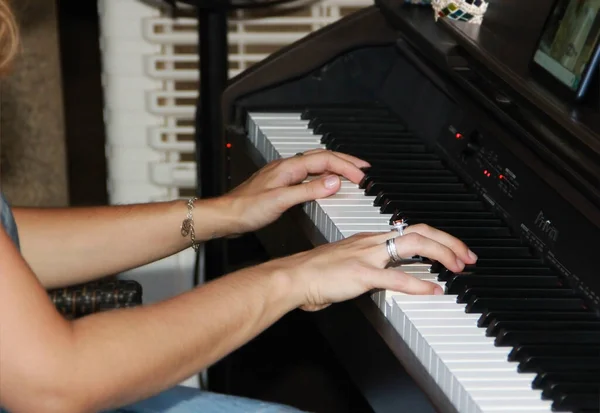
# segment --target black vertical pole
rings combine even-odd
[[[196,112],[196,133],[197,187],[198,196],[202,198],[210,198],[222,195],[226,190],[226,151],[223,133],[221,107],[221,96],[226,86],[228,74],[227,12],[225,7],[228,2],[223,2],[223,7],[209,2],[204,8],[201,2],[197,6],[199,30],[200,82],[200,91],[199,100]],[[205,244],[205,274],[208,281],[224,274],[226,270],[226,240],[211,240]]]
[[[212,198],[224,194],[227,188],[226,173],[226,150],[222,124],[221,97],[228,80],[227,2],[207,2],[203,5],[201,1],[197,2],[200,68],[200,93],[196,110],[195,131],[197,171],[197,197],[202,198]],[[209,281],[225,274],[227,270],[227,244],[225,239],[215,239],[204,243],[204,262],[205,280]],[[228,372],[230,368],[230,361],[226,358],[208,369],[208,389],[213,391],[228,392]]]

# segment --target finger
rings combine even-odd
[[[477,255],[470,250],[467,245],[455,237],[445,232],[424,224],[417,224],[412,226],[408,226],[404,231],[405,234],[412,233],[417,233],[445,245],[454,251],[454,252],[464,263],[474,264],[477,260]]]
[[[280,173],[276,176],[283,181],[278,184],[286,186],[296,184],[303,181],[309,174],[323,174],[326,172],[342,176],[355,183],[358,184],[364,176],[364,172],[359,169],[352,163],[334,155],[328,151],[325,151],[297,157],[290,158],[280,164],[278,168]]]
[[[320,148],[314,149],[304,152],[305,156],[307,154],[323,152],[328,152],[345,160],[353,164],[359,168],[367,168],[371,166],[370,163],[352,155]]]
[[[281,210],[284,211],[293,206],[305,202],[325,198],[337,192],[341,185],[341,179],[336,175],[329,175],[306,183],[275,189],[274,197]]]
[[[368,282],[372,284],[372,288],[390,290],[397,292],[415,295],[441,295],[444,293],[441,287],[434,283],[416,278],[402,271],[394,269],[383,269],[370,271],[365,275],[369,278]]]
[[[465,265],[463,261],[458,258],[454,251],[445,245],[414,232],[412,233],[394,237],[397,254],[403,258],[409,258],[418,255],[434,260],[438,261],[451,271],[455,272],[459,272],[463,270]],[[371,246],[368,254],[369,258],[374,260],[374,264],[382,267],[388,264],[390,260],[385,242]]]

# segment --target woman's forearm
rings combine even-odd
[[[83,374],[79,377],[81,389],[101,389],[95,408],[110,408],[147,397],[176,384],[214,363],[258,334],[294,307],[289,292],[287,280],[278,274],[267,274],[256,269],[252,269],[228,276],[171,300],[150,307],[134,309],[119,315],[107,313],[94,318],[83,319],[74,326],[77,345],[76,353],[86,364]]]
[[[285,274],[256,267],[228,275],[177,297],[149,306],[111,311],[88,316],[72,323],[71,328],[60,333],[59,329],[26,345],[35,356],[22,352],[22,360],[13,359],[2,365],[2,369],[7,375],[5,402],[17,411],[43,410],[48,412],[61,411],[82,412],[110,409],[149,397],[176,384],[202,370],[251,339],[301,302],[291,294],[291,283]],[[12,340],[18,341],[19,337],[10,336],[4,344],[9,347]],[[21,373],[23,382],[13,372]],[[26,324],[23,334],[31,327]]]
[[[186,201],[101,207],[61,208],[14,208],[14,215],[17,222],[23,255],[46,289],[54,288],[88,281],[150,263],[190,247],[190,237],[181,236],[181,225],[188,212]],[[193,213],[196,240],[201,241],[225,235],[232,225],[227,206],[219,199],[196,201]]]

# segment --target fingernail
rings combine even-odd
[[[479,258],[478,257],[475,253],[470,250],[468,252],[468,256],[473,260],[475,261]]]
[[[456,262],[459,269],[461,270],[465,267],[465,263],[462,260],[458,259],[457,258]]]
[[[336,176],[330,176],[326,178],[324,183],[326,188],[330,189],[334,187],[338,184],[339,180],[340,179]]]
[[[434,291],[434,295],[443,295],[444,293],[444,292],[441,287],[437,286],[438,287],[435,287]]]

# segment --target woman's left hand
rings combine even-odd
[[[344,177],[357,185],[364,176],[364,172],[360,168],[370,167],[369,163],[349,155],[321,149],[317,149],[306,152],[299,156],[273,161],[255,173],[246,181],[221,198],[235,217],[236,228],[231,228],[231,236],[257,230],[273,222],[280,217],[283,212],[295,205],[308,201],[325,198],[336,193],[341,186],[340,177]],[[308,182],[304,182],[308,177],[316,175],[320,176]]]

